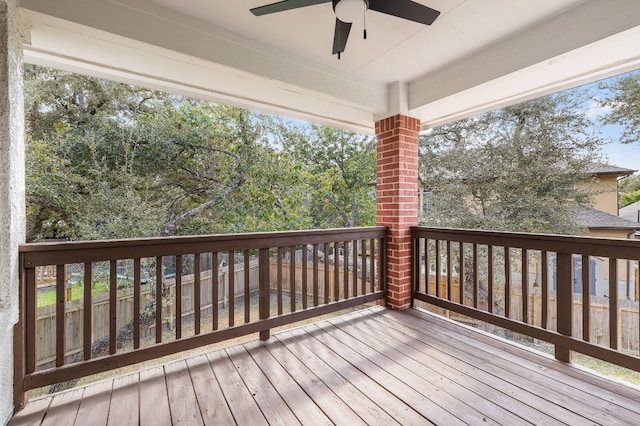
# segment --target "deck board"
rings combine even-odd
[[[490,395],[502,405],[510,407],[530,419],[535,418],[537,424],[554,424],[561,420],[570,424],[578,424],[584,421],[582,417],[575,414],[531,392],[524,388],[514,385],[511,381],[520,382],[520,376],[509,375],[503,370],[494,371],[481,368],[486,366],[486,361],[482,361],[482,366],[478,359],[469,362],[469,357],[467,353],[450,348],[445,352],[432,341],[427,342],[418,340],[412,335],[402,333],[402,329],[386,327],[383,322],[369,321],[366,326],[373,333],[386,333],[395,339],[399,349],[406,344],[418,350],[424,356],[428,356],[432,366],[436,366],[453,380],[458,380],[462,383],[466,383],[486,396]],[[536,388],[539,393],[542,389]],[[505,395],[510,399],[504,399]]]
[[[11,426],[24,426],[41,424],[46,413],[53,398],[51,397],[44,397],[29,402],[19,414],[19,416],[13,418],[11,422]]]
[[[174,362],[165,365],[165,371],[170,411],[172,420],[174,424],[196,425],[204,425],[200,411],[197,399],[186,362],[184,361]]]
[[[451,395],[451,398],[456,398],[456,394],[461,402],[460,409],[467,404],[473,404],[474,408],[498,422],[519,423],[526,422],[532,418],[536,418],[536,423],[543,425],[550,425],[555,422],[546,414],[532,408],[520,400],[505,394],[483,382],[465,374],[461,370],[451,367],[445,362],[441,362],[432,358],[428,364],[422,364],[419,360],[425,354],[419,351],[419,347],[410,345],[414,340],[404,341],[401,336],[394,335],[392,330],[380,328],[370,328],[370,321],[365,328],[360,321],[346,323],[342,322],[336,324],[346,332],[371,347],[382,347],[387,356],[402,364],[419,376],[428,378],[433,386],[442,386],[443,391]],[[488,394],[492,395],[491,399],[486,398]]]
[[[106,425],[108,421],[109,410],[111,402],[112,391],[114,382],[110,381],[103,381],[86,387],[81,401],[77,416],[78,419],[88,419],[86,424],[101,425]]]
[[[540,356],[536,358],[537,363],[522,363],[523,358],[531,352],[520,348],[504,341],[505,346],[501,347],[494,346],[501,340],[495,339],[479,340],[473,335],[478,333],[472,330],[468,330],[445,322],[438,322],[428,331],[428,336],[438,340],[450,347],[455,347],[465,351],[467,359],[475,357],[484,361],[499,374],[509,373],[518,378],[517,383],[521,383],[527,389],[546,396],[549,402],[566,408],[590,421],[602,424],[638,424],[638,415],[627,408],[612,402],[606,399],[612,396],[608,391],[570,376],[563,375],[560,371],[553,369],[544,369],[540,363],[545,363],[545,357]],[[636,399],[636,405],[640,403],[640,399]],[[584,401],[592,401],[586,405]]]
[[[112,426],[129,425],[137,423],[139,418],[139,394],[138,390],[139,382],[139,374],[131,374],[125,376],[117,377],[114,381],[108,420],[107,425]]]
[[[314,419],[314,423],[318,425],[327,425],[332,424],[330,420],[324,413],[293,379],[285,368],[268,352],[262,347],[256,347],[252,352],[251,356],[262,370],[274,387],[278,389],[287,406],[292,410],[297,418],[301,422],[308,422],[308,419]]]
[[[204,424],[216,424],[221,425],[234,423],[233,416],[228,406],[223,393],[206,356],[202,355],[194,358],[187,359],[187,363],[202,416]]]
[[[237,424],[258,425],[268,425],[255,400],[241,378],[225,351],[218,351],[208,355],[209,361],[214,373],[217,378],[228,405]]]
[[[76,389],[56,395],[51,402],[44,418],[42,424],[46,426],[63,426],[76,424],[77,414],[84,389],[80,388],[81,389]]]
[[[338,423],[343,422],[350,425],[367,425],[349,405],[340,398],[305,365],[282,345],[268,345],[268,350],[271,354],[288,372],[301,388],[327,416],[334,423]]]
[[[277,424],[363,424],[382,425],[405,424],[531,424],[542,425],[573,424],[631,425],[640,423],[640,389],[567,365],[514,344],[418,311],[397,312],[375,307],[275,334],[266,343],[255,340],[104,381],[31,401],[15,416],[10,425],[39,425],[136,424],[156,426],[175,424],[239,424],[244,425]]]
[[[373,401],[387,413],[402,424],[422,424],[427,420],[416,411],[407,406],[400,398],[377,383],[363,372],[353,367],[348,361],[329,349],[302,329],[290,332],[299,342],[315,354],[320,359],[327,363],[327,369],[319,373],[320,375],[328,374],[329,369],[341,376],[355,387],[363,392],[367,397]],[[353,405],[360,405],[361,398],[357,398],[355,404]]]
[[[287,405],[283,398],[269,380],[249,353],[245,347],[241,346],[230,347],[226,350],[241,377],[254,398],[268,423],[272,425],[301,425],[293,412]],[[260,347],[253,350],[256,351],[260,350]]]

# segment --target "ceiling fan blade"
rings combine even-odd
[[[328,3],[332,0],[284,0],[278,2],[254,8],[250,9],[250,10],[255,16],[259,16],[269,14],[305,7],[323,3]]]
[[[440,14],[440,12],[436,10],[409,0],[369,0],[369,9],[390,15],[409,20],[427,25],[431,25]]]
[[[349,34],[352,24],[343,22],[336,18],[335,30],[334,34],[333,49],[332,54],[339,54],[345,50]]]

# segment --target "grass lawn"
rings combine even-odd
[[[40,307],[57,303],[56,302],[56,291],[54,286],[50,291],[39,292],[37,296],[37,306]],[[100,281],[98,282],[94,282],[92,288],[92,295],[94,296],[104,294],[109,291],[108,284],[106,281]],[[71,288],[72,294],[71,300],[83,299],[84,295],[84,287],[83,283],[73,284]],[[127,283],[127,281],[118,281],[118,284]]]

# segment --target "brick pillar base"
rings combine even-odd
[[[397,115],[376,122],[375,127],[377,139],[377,179],[376,183],[377,203],[377,225],[389,227],[387,246],[387,305],[393,309],[402,310],[411,306],[411,242],[410,227],[418,225],[418,137],[420,126],[420,120],[402,115]]]

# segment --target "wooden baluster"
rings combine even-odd
[[[361,269],[362,273],[361,282],[361,292],[363,295],[367,293],[366,284],[367,266],[369,257],[367,254],[367,239],[362,240],[362,257],[361,255],[362,262]]]
[[[412,287],[414,292],[420,292],[421,274],[421,239],[414,237],[412,240]],[[412,300],[413,303],[413,297]]]
[[[354,240],[352,243],[352,263],[353,291],[353,296],[358,296],[358,242]]]
[[[220,297],[219,292],[219,258],[217,252],[212,252],[212,263],[211,267],[212,283],[212,330],[216,331],[219,327],[219,301]]]
[[[349,245],[348,241],[343,241],[343,277],[344,299],[349,299],[349,272],[348,268],[349,250]]]
[[[441,297],[441,240],[435,240],[435,293],[437,298]]]
[[[140,346],[140,324],[141,280],[141,263],[139,258],[135,258],[133,267],[134,269],[134,288],[133,297],[134,295],[133,318],[133,345],[134,349],[138,349]],[[87,308],[85,303],[85,314]]]
[[[313,304],[316,308],[319,304],[319,247],[317,243],[313,245]]]
[[[465,273],[464,250],[464,243],[460,241],[459,246],[459,284],[458,282],[459,290],[458,288],[459,294],[459,303],[463,305],[464,303],[464,291]]]
[[[375,283],[376,279],[375,274],[376,252],[376,240],[371,238],[370,243],[370,291],[372,294],[375,290]],[[382,254],[378,254],[378,258],[382,258],[386,257],[386,253]],[[384,248],[380,245],[379,250],[381,250]],[[382,274],[382,267],[381,269],[380,269]]]
[[[283,251],[281,247],[277,247],[277,269],[276,273],[277,277],[276,276],[277,281],[276,286],[277,284],[277,314],[282,316],[283,312],[283,261],[282,263],[283,255]]]
[[[493,287],[494,275],[494,265],[493,246],[488,245],[488,249],[487,260],[488,264],[487,279],[487,287],[488,295],[487,306],[488,312],[493,313],[494,309],[494,291]]]
[[[259,310],[259,316],[260,320],[267,320],[270,316],[270,293],[269,250],[268,248],[262,248],[259,252]],[[268,340],[270,336],[270,329],[260,330],[259,336],[260,340]]]
[[[339,271],[339,244],[336,242],[334,242],[334,301],[338,301],[340,298],[340,292]]]
[[[387,250],[387,242],[386,238],[380,238],[378,241],[378,245],[379,245],[377,253],[378,253],[379,273],[377,286],[379,290],[383,291],[387,291],[387,264],[386,260],[388,251]],[[372,288],[372,291],[376,290]]]
[[[583,309],[582,313],[583,329],[582,337],[584,341],[590,341],[590,262],[590,256],[582,254],[582,295]]]
[[[324,253],[324,304],[328,304],[330,300],[330,280],[329,259],[329,255],[330,247],[329,243],[323,243]]]
[[[84,263],[84,297],[83,328],[83,358],[85,361],[92,359],[92,338],[93,316],[92,293],[92,263]]]
[[[566,336],[572,336],[572,295],[573,291],[572,272],[572,256],[568,253],[557,253],[557,332]],[[555,355],[556,359],[567,363],[571,361],[571,350],[556,344],[555,349]]]
[[[155,311],[156,309],[155,318],[155,325],[156,343],[162,343],[162,336],[163,300],[163,278],[162,261],[162,257],[156,257],[156,284]]]
[[[178,254],[175,258],[175,311],[176,333],[176,340],[182,339],[182,256]]]
[[[66,330],[66,318],[65,280],[65,265],[57,265],[56,276],[56,358],[56,367],[62,367],[65,363]]]
[[[609,258],[609,325],[610,347],[616,350],[618,349],[618,337],[619,333],[618,326],[618,283],[617,258]]]
[[[548,251],[541,251],[541,258],[542,266],[541,270],[542,276],[542,309],[541,316],[542,314],[541,325],[545,330],[548,326],[548,301],[549,297],[548,284]]]
[[[307,246],[305,243],[302,247],[302,272],[301,276],[302,298],[302,309],[308,309],[308,284],[307,280],[308,270],[308,258],[307,260],[308,252]]]
[[[194,334],[199,335],[201,331],[201,258],[199,252],[194,255],[194,311]]]
[[[478,267],[479,247],[475,242],[473,245],[473,307],[477,309],[479,300],[479,274]]]
[[[424,240],[425,263],[425,285],[426,289],[425,293],[431,296],[430,285],[430,263],[431,261],[429,253],[430,253],[430,240],[426,238]]]
[[[523,248],[521,254],[521,273],[522,295],[522,320],[525,324],[529,322],[529,309],[528,305],[529,299],[529,286],[528,263],[528,250]]]
[[[447,240],[446,244],[447,258],[447,298],[450,302],[452,299],[452,256],[451,241]]]
[[[235,252],[232,250],[228,252],[229,265],[228,263],[228,280],[229,284],[228,293],[228,323],[229,327],[233,327],[235,323]]]
[[[112,355],[116,353],[117,347],[117,261],[111,260],[110,265],[109,306],[109,353]]]
[[[250,281],[250,254],[249,250],[244,250],[243,256],[244,258],[244,323],[250,323],[250,312],[251,308],[250,303],[251,296]]]
[[[290,256],[290,290],[289,294],[290,298],[290,312],[296,312],[296,258],[295,260],[296,255],[296,251],[294,246],[289,248]]]
[[[511,248],[504,246],[505,278],[505,290],[504,294],[505,314],[505,318],[510,318],[511,304],[511,263],[510,256]]]

